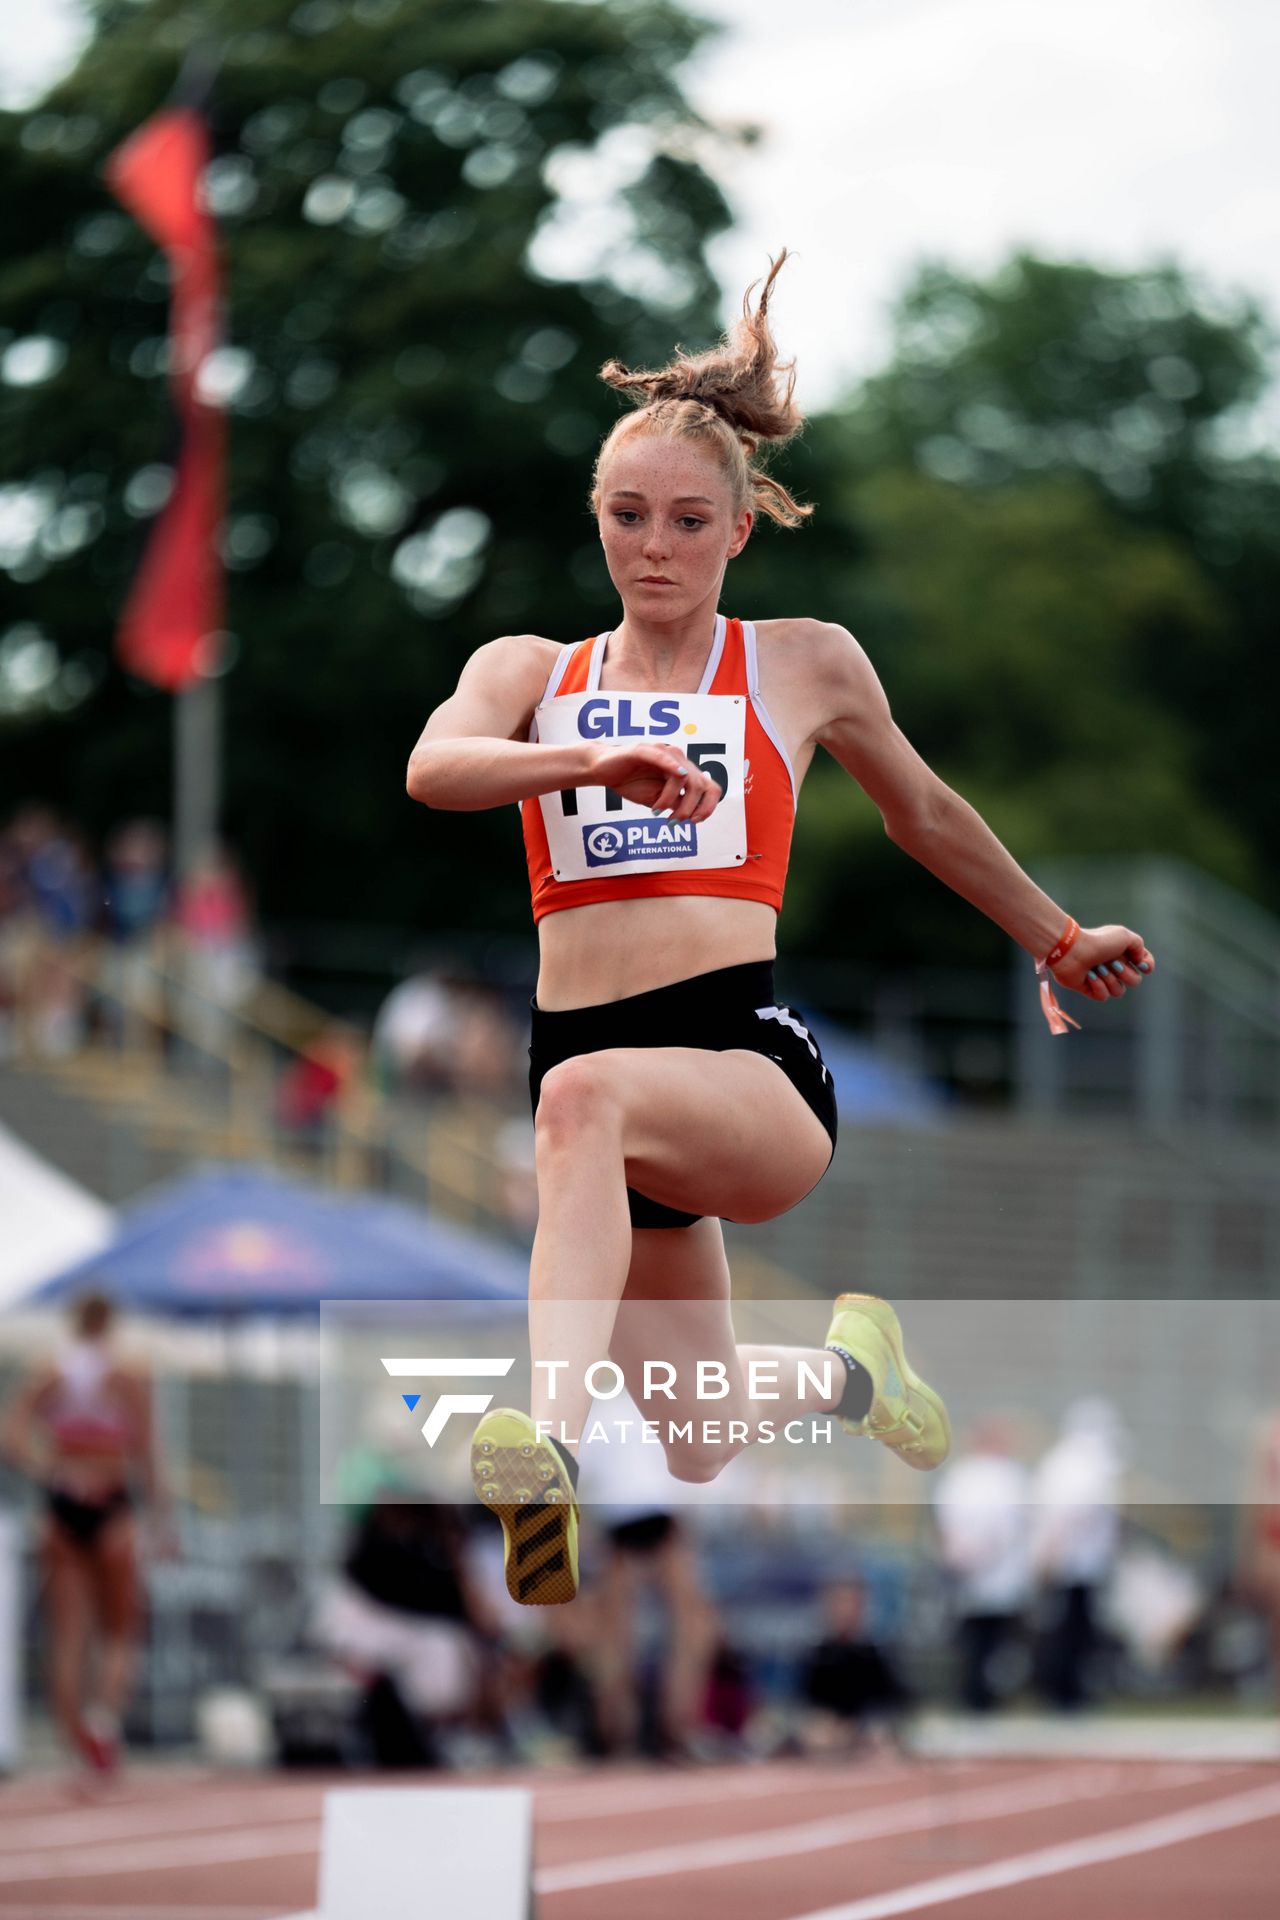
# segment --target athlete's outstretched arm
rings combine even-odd
[[[682,750],[660,739],[587,741],[567,747],[528,741],[529,725],[557,655],[555,643],[530,635],[507,636],[482,645],[466,662],[454,693],[431,714],[410,758],[405,784],[410,797],[430,807],[449,810],[482,810],[573,787],[600,784],[672,818],[704,820],[715,810],[720,791],[711,775],[688,763]]]
[[[932,771],[895,724],[883,689],[865,651],[843,626],[814,622],[814,659],[823,716],[813,735],[853,777],[878,806],[889,838],[981,911],[1037,960],[1049,953],[1061,935],[1068,915],[1023,871],[974,808]],[[1139,982],[1138,960],[1155,966],[1140,937],[1125,927],[1083,929],[1068,955],[1052,969],[1057,980],[1095,999],[1114,998],[1123,985]],[[1088,978],[1089,970],[1118,961],[1124,970],[1104,980]]]

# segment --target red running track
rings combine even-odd
[[[381,1776],[397,1785],[530,1785],[535,1795],[538,1920],[710,1920],[879,1920],[916,1912],[953,1920],[1211,1920],[1273,1920],[1280,1907],[1280,1767],[1263,1763],[883,1759],[857,1764],[791,1762],[696,1770],[603,1768],[569,1775]],[[316,1896],[321,1809],[325,1787],[366,1785],[354,1776],[235,1775],[151,1765],[86,1801],[53,1775],[20,1779],[0,1787],[0,1920],[276,1920],[310,1910]]]

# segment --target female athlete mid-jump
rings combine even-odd
[[[747,544],[757,511],[790,528],[811,512],[753,463],[761,443],[785,443],[803,424],[793,400],[794,362],[779,364],[767,309],[784,250],[729,340],[651,373],[606,363],[601,378],[639,401],[603,441],[590,500],[623,616],[618,627],[569,648],[528,633],[490,641],[468,659],[454,693],[430,717],[408,763],[408,793],[430,807],[460,811],[519,803],[541,951],[530,1046],[539,1212],[530,1273],[530,1339],[534,1363],[553,1354],[565,1366],[535,1366],[532,1414],[494,1409],[482,1418],[471,1447],[475,1492],[504,1523],[508,1591],[527,1604],[566,1602],[577,1593],[577,1440],[590,1405],[586,1368],[608,1353],[632,1386],[642,1343],[620,1331],[619,1302],[680,1301],[682,1338],[727,1369],[731,1390],[713,1411],[755,1437],[743,1373],[750,1358],[805,1360],[836,1378],[823,1401],[782,1391],[766,1410],[778,1422],[825,1406],[850,1432],[878,1438],[914,1468],[938,1466],[951,1443],[943,1402],[908,1366],[893,1309],[871,1295],[841,1294],[823,1349],[736,1347],[721,1221],[763,1222],[793,1207],[821,1180],[836,1146],[836,1099],[814,1038],[774,991],[775,938],[799,790],[816,746],[823,745],[873,799],[894,842],[997,923],[1035,959],[1051,1030],[1066,1031],[1049,979],[1097,1000],[1118,997],[1154,965],[1138,933],[1118,924],[1083,930],[1023,872],[975,811],[931,771],[897,727],[867,653],[842,625],[803,616],[754,623],[717,612],[726,566]],[[681,1480],[710,1480],[747,1441],[704,1446],[687,1419],[704,1413],[683,1374],[663,1401],[668,1469]]]

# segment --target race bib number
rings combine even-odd
[[[710,818],[700,822],[668,819],[603,787],[578,787],[539,796],[553,872],[558,881],[582,880],[615,870],[636,873],[727,868],[745,863],[747,853],[744,788],[745,696],[693,694],[661,695],[617,692],[557,696],[536,709],[538,741],[556,745],[652,739],[679,747],[689,761],[711,775],[720,787],[722,798]]]

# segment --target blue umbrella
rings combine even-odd
[[[296,1179],[257,1168],[209,1166],[154,1191],[121,1210],[115,1235],[105,1247],[45,1282],[30,1296],[31,1304],[61,1300],[89,1286],[103,1287],[125,1307],[173,1315],[308,1314],[326,1299],[447,1300],[522,1298],[527,1292],[527,1260],[498,1242],[433,1218],[397,1199],[326,1191]]]

